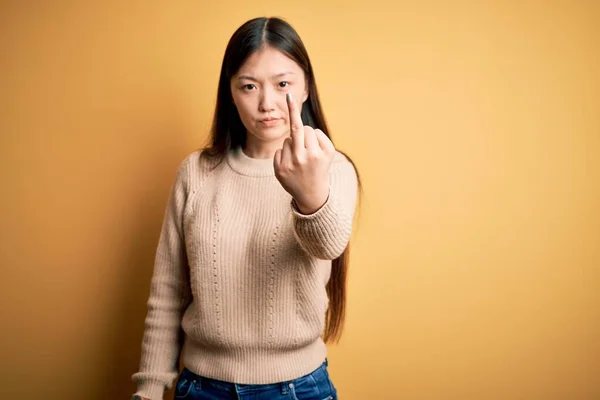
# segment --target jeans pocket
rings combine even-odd
[[[194,384],[193,382],[183,377],[181,377],[177,382],[174,395],[175,399],[185,399],[190,393]]]
[[[177,381],[175,388],[174,399],[190,399],[194,398],[196,393],[201,391],[201,377],[194,374],[190,371],[185,368]]]
[[[336,400],[336,394],[328,378],[320,368],[311,374],[299,379],[295,380],[291,388],[292,400]]]

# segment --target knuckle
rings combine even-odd
[[[289,165],[285,164],[281,164],[278,170],[279,177],[283,177],[283,178],[287,177],[287,176],[289,172]]]
[[[320,154],[319,152],[314,150],[311,150],[307,152],[307,159],[310,161],[318,161],[320,158]]]
[[[306,164],[306,160],[307,158],[305,154],[300,154],[302,155],[297,154],[293,157],[292,162],[293,166],[296,167],[300,167]]]

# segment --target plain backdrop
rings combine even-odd
[[[330,346],[330,372],[342,400],[592,400],[600,397],[600,3],[595,1],[316,1],[2,1],[0,8],[0,298],[0,399],[127,399],[135,391],[130,376],[137,370],[153,260],[169,189],[181,159],[204,144],[210,126],[222,56],[230,36],[239,25],[256,16],[282,16],[298,30],[308,49],[335,145],[352,156],[362,175],[365,193],[352,241],[347,328],[341,344]]]

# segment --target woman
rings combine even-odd
[[[184,368],[176,383],[175,399],[286,399],[309,400],[337,399],[336,390],[328,376],[325,343],[339,340],[344,319],[349,242],[358,194],[359,178],[353,163],[332,145],[320,105],[312,67],[302,41],[289,24],[278,18],[257,18],[244,23],[233,35],[226,49],[221,71],[210,146],[189,155],[180,165],[168,204],[157,250],[144,333],[140,370],[132,377],[139,387],[134,398],[159,400],[176,378],[180,349]]]

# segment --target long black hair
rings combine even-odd
[[[230,81],[249,56],[266,46],[270,46],[282,52],[297,63],[304,71],[308,89],[308,99],[302,104],[301,115],[304,124],[323,131],[332,140],[320,103],[313,69],[306,49],[298,34],[290,24],[279,18],[268,18],[262,17],[248,20],[234,32],[227,46],[223,59],[219,81],[216,105],[208,144],[202,153],[203,156],[222,161],[229,150],[246,144],[246,131],[234,103],[230,87]],[[325,342],[336,342],[340,339],[345,319],[346,305],[346,287],[350,248],[349,244],[340,257],[332,261],[332,269],[331,276],[326,288],[330,302],[327,311],[324,338]],[[359,188],[361,187],[360,178],[355,165],[348,156],[344,154],[354,167],[358,178]]]

